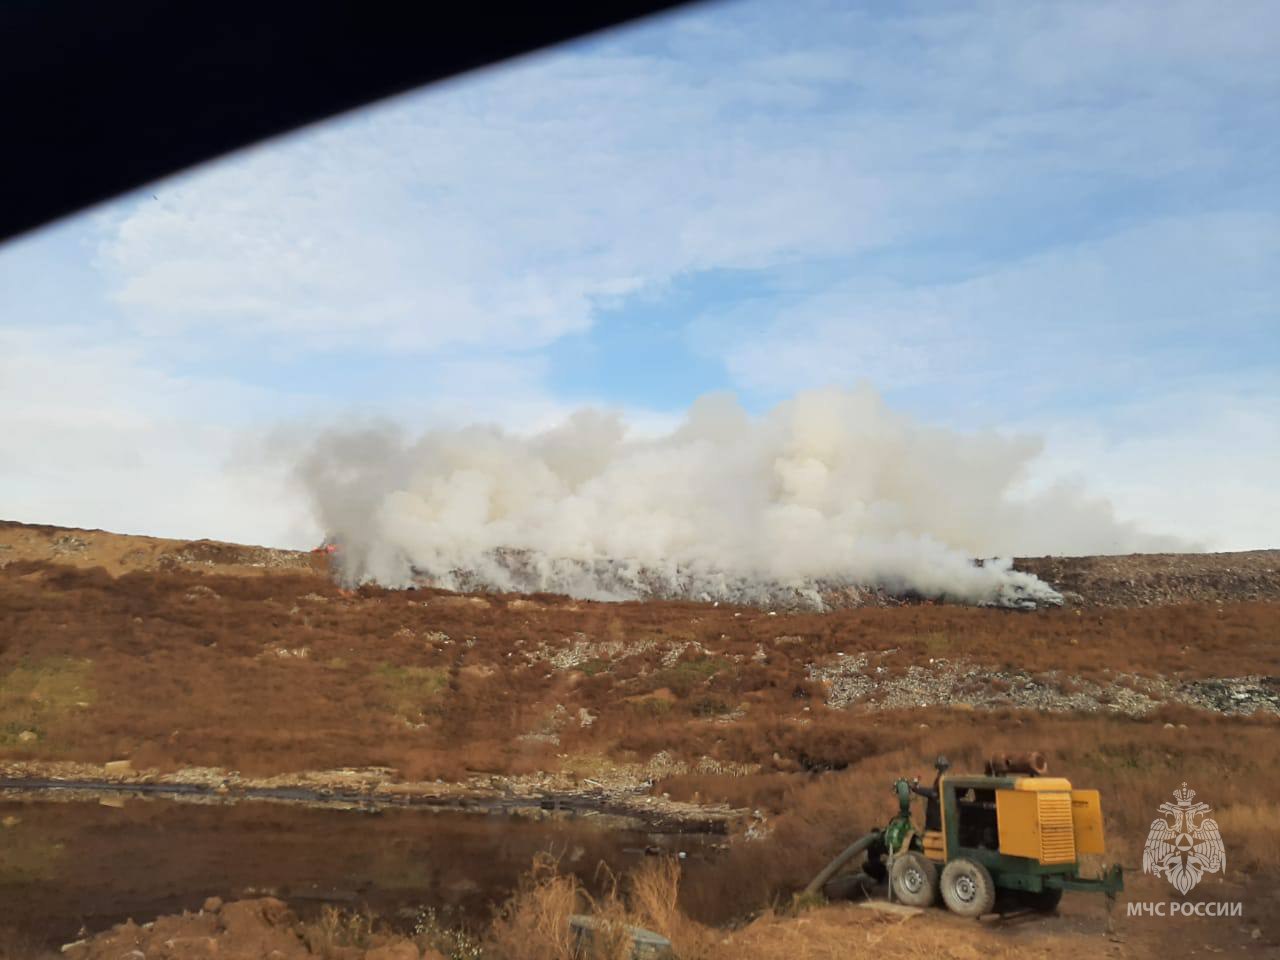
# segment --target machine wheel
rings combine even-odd
[[[1026,904],[1038,912],[1051,913],[1057,909],[1063,896],[1064,889],[1045,887],[1041,890],[1036,892],[1028,892],[1024,895]]]
[[[898,856],[894,859],[889,872],[889,879],[893,895],[898,901],[909,906],[926,907],[931,906],[936,900],[938,886],[937,869],[934,863],[916,851],[909,851]]]
[[[991,912],[995,901],[995,885],[989,872],[983,865],[965,858],[957,858],[946,864],[941,876],[941,890],[943,901],[949,909],[958,915],[975,918]]]

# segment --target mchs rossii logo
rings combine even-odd
[[[1143,851],[1143,872],[1166,880],[1185,897],[1207,874],[1226,872],[1226,851],[1217,822],[1209,816],[1213,810],[1207,803],[1195,801],[1196,793],[1184,782],[1173,794],[1175,802],[1162,802],[1158,808],[1160,815],[1152,822]],[[1243,915],[1242,901],[1139,901],[1126,904],[1129,916],[1161,916],[1239,917]]]
[[[1208,816],[1213,810],[1208,804],[1194,800],[1196,793],[1184,783],[1173,792],[1176,803],[1163,802],[1158,808],[1162,816],[1153,821],[1143,851],[1143,872],[1163,877],[1185,896],[1201,879],[1205,873],[1215,873],[1226,870],[1226,853],[1217,822]]]

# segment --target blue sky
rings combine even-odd
[[[305,544],[317,530],[282,481],[290,450],[318,426],[351,418],[392,418],[410,429],[480,420],[535,430],[586,404],[622,409],[638,431],[662,431],[700,394],[729,390],[758,412],[803,389],[870,381],[897,410],[947,428],[1034,433],[1045,443],[1027,484],[1069,478],[1110,499],[1123,518],[1215,548],[1280,546],[1280,8],[1272,3],[1136,3],[794,4],[748,2],[702,6],[432,88],[222,160],[0,248],[0,516],[156,533]]]

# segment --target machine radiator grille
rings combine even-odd
[[[1072,862],[1076,860],[1075,844],[1070,793],[1046,792],[1038,793],[1038,813],[1040,828],[1040,862],[1046,864]]]

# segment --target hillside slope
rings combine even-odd
[[[722,886],[692,893],[689,906],[704,917],[722,916],[726,905],[762,904],[803,884],[854,828],[884,820],[893,776],[928,773],[930,758],[945,752],[958,770],[979,769],[989,751],[1044,749],[1056,771],[1104,792],[1109,848],[1130,868],[1137,866],[1152,812],[1183,779],[1209,791],[1237,870],[1258,871],[1247,897],[1269,898],[1280,847],[1280,609],[1273,553],[1026,561],[1079,597],[1072,606],[1026,612],[913,602],[814,613],[680,602],[596,603],[546,595],[463,595],[434,590],[340,589],[318,555],[200,541],[185,542],[9,524],[0,526],[0,779],[54,778],[205,785],[232,794],[249,787],[292,785],[388,799],[566,797],[621,812],[694,824],[713,821],[733,834]]]
[[[1190,602],[1280,601],[1280,549],[1229,553],[1017,558],[1013,569],[1036,575],[1065,596],[1068,606],[1101,607],[1146,606]],[[318,554],[209,540],[186,541],[0,520],[0,566],[17,561],[36,561],[85,568],[100,567],[113,576],[133,571],[177,571],[239,575],[309,572],[323,574],[328,568],[328,558]],[[873,589],[862,591],[867,605],[903,602]]]
[[[1150,717],[1172,708],[1245,716],[1280,713],[1280,604],[1253,599],[1276,590],[1267,554],[1172,558],[1089,558],[1064,568],[1097,607],[1016,612],[930,603],[852,608],[821,614],[678,602],[598,603],[553,596],[464,595],[432,590],[340,589],[325,573],[323,556],[203,541],[188,543],[8,524],[0,529],[0,759],[99,763],[129,757],[137,768],[219,767],[265,776],[344,767],[381,767],[406,780],[460,779],[475,774],[568,776],[599,763],[624,766],[631,783],[654,778],[645,765],[662,752],[677,766],[790,772],[838,767],[840,751],[859,749],[850,719],[894,711],[1033,710],[1046,715]],[[1129,597],[1165,602],[1146,606],[1115,605]]]

